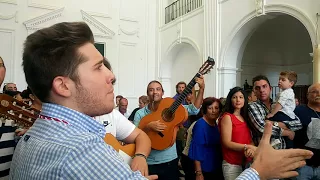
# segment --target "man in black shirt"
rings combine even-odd
[[[315,83],[309,87],[307,95],[308,101],[308,105],[303,105],[297,106],[294,112],[300,119],[303,126],[301,130],[296,131],[294,140],[294,144],[295,148],[307,149],[312,151],[314,154],[312,158],[306,161],[306,166],[298,169],[299,175],[296,180],[307,180],[320,179],[320,139],[319,135],[320,113],[320,83]]]

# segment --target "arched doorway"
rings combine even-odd
[[[273,87],[271,96],[275,100],[276,93],[279,92],[278,83],[279,73],[286,70],[295,71],[298,75],[298,80],[296,85],[297,93],[301,91],[305,92],[304,88],[312,83],[313,74],[312,73],[313,67],[312,62],[312,58],[309,53],[312,53],[313,49],[311,40],[307,30],[300,21],[293,17],[285,14],[278,14],[270,13],[274,18],[268,20],[259,26],[256,31],[252,34],[245,47],[241,61],[241,83],[242,85],[247,79],[249,84],[251,84],[251,79],[255,76],[259,74],[267,75],[270,82]]]
[[[287,5],[268,5],[266,9],[267,14],[263,16],[255,17],[255,12],[250,13],[237,24],[229,39],[225,44],[221,52],[221,60],[219,64],[219,87],[220,85],[219,94],[222,96],[226,96],[230,88],[235,85],[242,87],[246,78],[250,85],[252,77],[259,74],[264,74],[271,78],[274,81],[278,81],[272,77],[277,77],[280,71],[285,70],[296,70],[294,66],[305,65],[304,72],[300,73],[301,79],[298,83],[302,84],[305,79],[312,78],[312,60],[309,54],[313,51],[312,48],[315,38],[315,30],[314,25],[304,13],[294,8]],[[303,42],[296,45],[297,34],[304,34],[298,39]],[[270,53],[272,48],[277,47],[278,46],[282,46],[284,47],[276,49],[277,53],[275,53],[275,49],[273,49],[273,53]],[[263,62],[267,63],[269,67],[275,67],[268,70]],[[288,27],[295,27],[294,31]],[[229,82],[228,84],[224,84],[225,80]],[[305,47],[299,49],[300,45]],[[269,60],[274,59],[276,63]],[[269,48],[268,53],[264,52]],[[277,44],[281,40],[282,44]],[[297,48],[300,52],[295,52]],[[277,36],[282,38],[273,38]],[[262,67],[259,69],[256,67],[258,66]],[[290,51],[294,53],[287,53]]]
[[[198,70],[201,64],[201,59],[199,55],[199,50],[195,44],[184,41],[185,42],[179,43],[173,43],[169,48],[165,57],[165,60],[161,62],[160,67],[160,75],[162,84],[165,91],[165,96],[169,96],[172,97],[175,93],[175,85],[180,81],[184,81],[188,83]]]

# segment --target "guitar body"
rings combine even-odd
[[[154,149],[159,150],[163,150],[171,146],[175,143],[177,131],[178,131],[180,125],[187,120],[188,116],[187,112],[186,114],[186,109],[181,105],[177,108],[174,114],[170,117],[166,116],[166,113],[169,107],[173,104],[175,100],[171,98],[165,98],[163,99],[162,99],[158,107],[157,111],[151,113],[142,118],[139,124],[139,129],[144,129],[150,122],[159,120],[167,126],[165,130],[161,132],[158,132],[150,130],[147,134],[149,137],[151,141],[151,147]]]
[[[129,156],[132,157],[135,155],[135,144],[133,144],[121,145],[120,143],[112,134],[108,133],[107,133],[104,139],[105,142],[111,146],[119,153],[120,149],[122,151]]]
[[[121,158],[122,156],[123,161],[129,165],[131,165],[132,158],[135,154],[135,144],[130,144],[124,145],[120,144],[120,143],[111,133],[107,133],[105,136],[104,141],[106,143],[113,147],[119,154]]]

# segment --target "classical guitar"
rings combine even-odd
[[[40,112],[40,111],[23,102],[16,99],[8,95],[4,94],[0,94],[0,114],[5,117],[13,120],[17,123],[16,124],[20,125],[24,127],[28,127],[32,126],[32,125],[37,118]]]
[[[123,145],[112,135],[113,134],[107,133],[104,139],[104,141],[115,149],[123,159],[124,161],[125,162],[130,165],[131,163],[132,157],[134,156],[135,152],[135,144],[131,144]]]
[[[185,108],[180,104],[192,90],[192,89],[196,83],[195,78],[208,73],[212,69],[215,64],[214,58],[209,57],[206,61],[201,67],[196,75],[192,79],[189,83],[184,90],[176,100],[172,98],[166,98],[162,99],[159,105],[157,110],[149,114],[142,118],[139,124],[139,129],[143,129],[151,122],[157,120],[161,120],[159,121],[163,123],[168,127],[164,131],[160,132],[152,131],[147,132],[147,134],[151,140],[151,148],[158,150],[163,150],[171,146],[175,143],[176,137],[177,132],[180,125],[188,118],[188,113],[187,115]]]

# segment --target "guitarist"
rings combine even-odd
[[[149,167],[149,174],[157,174],[159,179],[160,180],[179,180],[178,158],[176,148],[176,143],[174,145],[164,150],[159,151],[152,149],[150,154],[147,160]],[[134,120],[134,124],[139,127],[140,120],[145,116],[155,111],[156,111],[164,93],[164,91],[161,83],[155,80],[149,83],[147,87],[147,93],[150,103],[142,109],[138,110],[135,116]],[[184,105],[189,114],[190,115],[194,115],[198,113],[201,106],[203,100],[203,96],[205,85],[204,80],[202,75],[200,78],[196,78],[196,82],[198,83],[200,89],[194,104]],[[149,123],[143,131],[147,132],[150,131],[156,131],[161,132],[166,128],[164,124],[155,119],[154,121]]]

